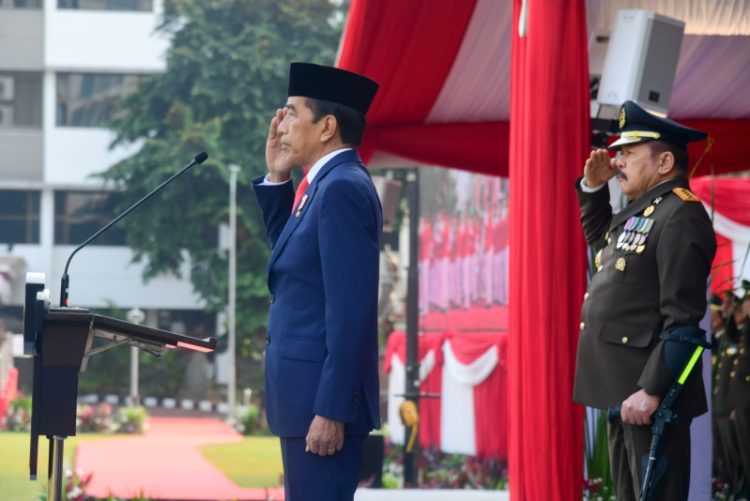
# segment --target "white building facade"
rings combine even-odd
[[[137,150],[137,145],[108,149],[114,135],[103,126],[111,115],[113,100],[130,90],[141,76],[164,70],[168,40],[154,32],[161,19],[162,0],[0,0],[0,314],[15,332],[23,303],[24,274],[28,271],[43,272],[55,306],[59,300],[60,279],[67,259],[75,247],[116,215],[102,181],[92,177]],[[131,263],[133,252],[124,245],[124,234],[114,227],[75,255],[70,266],[70,305],[92,308],[139,308],[147,312],[146,324],[188,333],[196,322],[214,329],[214,317],[204,315],[200,301],[189,282],[187,264],[182,277],[158,277],[144,285],[142,278],[143,265]],[[159,210],[156,199],[127,217],[148,217],[148,211]],[[175,171],[190,159],[175,159]]]

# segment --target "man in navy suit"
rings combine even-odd
[[[363,443],[369,431],[380,426],[379,403],[377,317],[380,233],[382,228],[381,207],[370,176],[354,148],[359,145],[365,126],[365,115],[377,90],[377,84],[364,76],[336,68],[304,63],[291,63],[287,104],[272,118],[266,147],[267,175],[253,181],[272,250],[267,269],[270,300],[266,357],[266,409],[270,429],[281,438],[286,501],[352,500],[359,479]],[[307,171],[295,194],[289,174],[294,167],[303,167]]]

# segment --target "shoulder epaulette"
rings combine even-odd
[[[688,189],[680,187],[675,187],[672,191],[682,200],[686,202],[700,202],[700,199],[693,193]]]

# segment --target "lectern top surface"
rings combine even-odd
[[[169,346],[207,352],[213,351],[216,346],[216,338],[199,339],[165,330],[158,329],[92,313],[88,309],[74,308],[52,308],[45,314],[45,320],[68,322],[89,322],[91,330],[104,332],[150,343],[163,344]]]

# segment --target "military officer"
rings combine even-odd
[[[621,107],[619,119],[620,138],[609,147],[620,155],[612,160],[605,149],[593,150],[576,185],[584,233],[588,243],[597,250],[595,262],[596,269],[583,302],[573,400],[586,405],[605,409],[621,404],[621,423],[608,425],[610,463],[618,501],[638,500],[642,475],[642,459],[650,447],[652,415],[697,344],[705,342],[705,333],[697,327],[705,312],[707,279],[717,246],[710,219],[699,200],[690,190],[686,176],[688,167],[687,142],[706,139],[706,134],[651,114],[630,100]],[[690,461],[690,421],[708,410],[699,365],[686,382],[675,408],[680,420],[666,429],[662,449],[669,466],[657,487],[654,500],[683,500],[688,498]],[[607,183],[614,176],[630,202],[621,212],[613,215]]]
[[[740,461],[736,433],[730,418],[732,411],[732,405],[729,398],[729,389],[731,378],[731,374],[737,354],[737,341],[739,334],[735,319],[738,300],[731,290],[726,292],[724,299],[720,303],[718,314],[719,318],[713,327],[714,335],[717,339],[715,352],[716,364],[714,387],[713,391],[714,447],[718,455],[716,459],[717,473],[717,479],[721,482],[720,489],[727,489],[729,485],[733,490],[737,487],[740,477]],[[712,301],[712,318],[714,314],[714,306]]]
[[[731,407],[730,420],[734,430],[739,459],[739,474],[736,480],[735,494],[743,498],[750,497],[750,317],[750,283],[744,281],[744,297],[737,310],[736,322],[739,330],[738,342],[734,349],[734,357],[730,366],[728,396]]]

